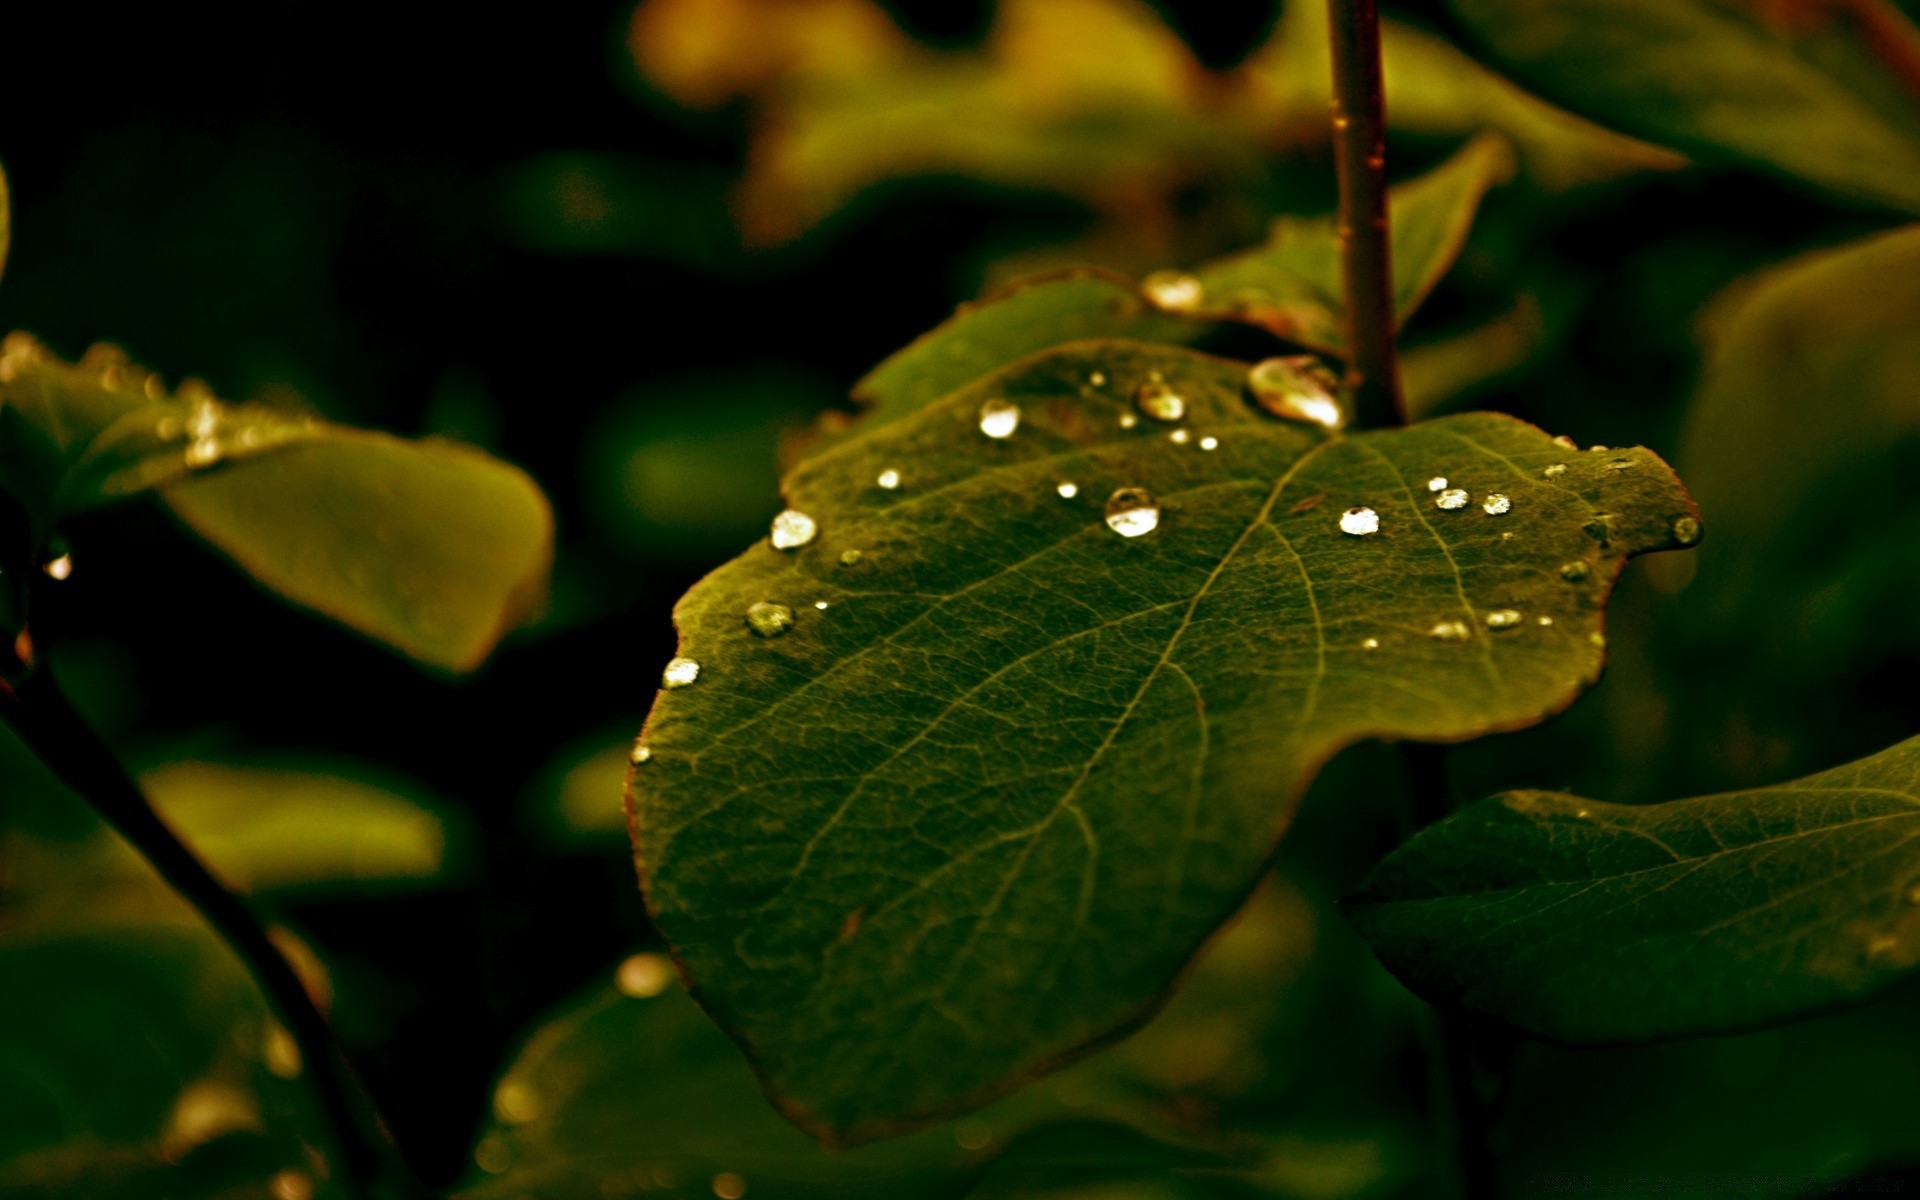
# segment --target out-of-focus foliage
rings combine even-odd
[[[1920,212],[1920,100],[1911,89],[1920,79],[1920,32],[1890,0],[1452,0],[1453,8],[1504,62],[1551,97],[1614,127],[1692,152],[1762,164],[1846,197],[1911,213]],[[1892,63],[1904,63],[1905,79]]]

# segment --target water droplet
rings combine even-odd
[[[691,685],[698,677],[701,667],[697,661],[686,657],[674,657],[664,668],[662,676],[662,688],[675,689]]]
[[[1563,448],[1570,449],[1577,449],[1577,444],[1574,439],[1566,435],[1560,435],[1553,438],[1553,443]]]
[[[1076,484],[1070,481],[1062,481],[1056,485],[1056,491],[1061,498],[1071,499],[1077,496],[1078,488]]]
[[[630,764],[638,766],[650,761],[652,754],[651,748],[647,746],[637,737],[630,750],[629,757]]]
[[[1494,493],[1487,496],[1482,504],[1483,511],[1489,515],[1504,515],[1511,511],[1511,501],[1505,494]]]
[[[618,991],[631,998],[646,999],[661,995],[672,984],[673,972],[670,960],[661,953],[637,953],[623,960],[616,969],[615,980]]]
[[[1543,614],[1537,618],[1537,624],[1542,627],[1551,627],[1554,623],[1554,619],[1552,616]]]
[[[876,480],[877,485],[882,489],[891,490],[898,488],[901,482],[901,474],[897,469],[889,468],[882,471],[878,476]]]
[[[1672,532],[1675,539],[1681,546],[1691,546],[1699,540],[1701,533],[1701,523],[1691,516],[1682,516],[1672,522]]]
[[[1183,427],[1172,431],[1169,435],[1169,440],[1176,445],[1186,445],[1190,440],[1191,436],[1189,431]]]
[[[1141,413],[1156,420],[1167,422],[1178,421],[1185,416],[1187,409],[1186,400],[1179,392],[1164,382],[1151,381],[1141,385],[1136,393],[1135,402]]]
[[[1112,493],[1105,507],[1105,519],[1108,526],[1123,537],[1132,538],[1141,536],[1154,530],[1159,523],[1161,513],[1156,498],[1144,488],[1121,488]]]
[[[531,1086],[523,1082],[511,1079],[501,1083],[495,1093],[493,1103],[494,1114],[503,1124],[520,1125],[528,1123],[538,1118],[542,1109],[540,1097]]]
[[[1186,272],[1175,270],[1159,270],[1148,274],[1141,282],[1141,290],[1152,303],[1162,309],[1175,312],[1191,312],[1199,308],[1204,298],[1204,286],[1198,278]]]
[[[1613,471],[1620,471],[1631,469],[1634,465],[1633,461],[1629,459],[1621,458],[1612,460],[1608,465],[1608,470]]]
[[[816,610],[825,611],[830,607],[829,602],[825,600],[820,600],[813,603]]]
[[[1594,444],[1588,448],[1588,453],[1600,453],[1608,451],[1608,447],[1601,444]]]
[[[1435,476],[1428,480],[1427,487],[1430,493],[1436,493],[1441,492],[1447,489],[1450,481],[1444,476]]]
[[[1253,398],[1264,411],[1282,419],[1311,424],[1330,431],[1339,429],[1345,423],[1345,415],[1336,397],[1337,379],[1327,367],[1310,354],[1266,359],[1250,368],[1247,383]]]
[[[1436,507],[1448,511],[1458,510],[1465,507],[1470,499],[1468,492],[1464,489],[1458,488],[1449,488],[1440,492],[1435,499]]]
[[[791,550],[806,545],[814,539],[818,528],[816,522],[808,515],[795,509],[786,509],[776,516],[771,523],[770,540],[773,547],[780,550]]]
[[[1129,411],[1120,413],[1118,421],[1121,428],[1126,429],[1133,429],[1139,424],[1139,417],[1134,413]]]
[[[1590,573],[1589,565],[1584,561],[1577,560],[1567,562],[1560,567],[1560,574],[1562,578],[1570,582],[1580,582],[1586,580]]]
[[[1022,415],[1018,406],[1002,399],[990,399],[980,407],[978,424],[981,432],[989,438],[1004,439],[1011,436],[1017,429]]]
[[[1219,444],[1218,438],[1210,435],[1201,438],[1198,444],[1201,450],[1206,451],[1212,451],[1218,448]]]
[[[747,1184],[742,1176],[733,1172],[721,1172],[712,1178],[711,1189],[717,1200],[740,1200],[747,1194]]]
[[[312,1200],[314,1193],[313,1180],[304,1172],[290,1167],[277,1172],[269,1179],[268,1190],[272,1200]]]
[[[1494,630],[1506,630],[1515,628],[1521,624],[1523,617],[1519,611],[1512,609],[1500,609],[1487,612],[1484,616],[1484,621],[1488,628]]]
[[[1339,526],[1343,533],[1355,536],[1366,536],[1376,533],[1380,523],[1378,515],[1372,508],[1362,506],[1348,509],[1340,517]]]
[[[1428,629],[1428,636],[1437,640],[1468,640],[1471,636],[1471,632],[1465,622],[1458,620],[1440,620]]]
[[[763,601],[752,604],[747,610],[746,621],[753,633],[764,638],[778,637],[784,634],[793,624],[793,612],[787,605]]]
[[[67,552],[58,556],[45,563],[43,569],[48,576],[57,581],[64,581],[71,576],[73,565],[71,553]]]
[[[1542,475],[1546,478],[1556,478],[1564,474],[1567,469],[1567,465],[1563,463],[1553,463],[1543,468]]]
[[[1380,649],[1381,641],[1376,637],[1366,637],[1361,643],[1362,648],[1369,651]]]
[[[1103,371],[1095,370],[1089,376],[1089,381],[1090,385],[1097,388],[1105,385],[1107,381],[1107,376]]]
[[[221,450],[218,441],[212,438],[199,438],[190,443],[184,452],[184,461],[190,468],[199,468],[211,466],[221,458]]]
[[[863,560],[864,556],[862,550],[850,548],[842,552],[838,560],[842,566],[854,566]]]

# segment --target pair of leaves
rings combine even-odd
[[[152,490],[182,522],[271,590],[427,663],[454,671],[471,669],[542,599],[552,554],[552,514],[538,486],[516,468],[453,442],[404,440],[256,405],[225,405],[195,382],[174,391],[112,347],[97,346],[76,364],[58,360],[27,335],[13,334],[0,357],[0,480],[25,507],[42,535],[62,518]]]
[[[882,422],[915,411],[974,380],[1036,352],[1079,339],[1108,338],[1181,346],[1202,342],[1224,321],[1253,323],[1302,346],[1338,353],[1343,345],[1344,288],[1333,216],[1278,219],[1267,244],[1202,264],[1181,281],[1194,289],[1174,312],[1156,305],[1128,282],[1102,271],[1084,269],[1023,281],[1001,293],[962,307],[952,318],[881,363],[855,386],[854,396],[871,410],[869,421]],[[1510,150],[1491,134],[1472,141],[1434,171],[1392,189],[1390,209],[1397,317],[1405,323],[1459,255],[1483,195],[1511,171]]]
[[[1750,1028],[1870,995],[1920,962],[1920,742],[1912,741],[1798,782],[1646,807],[1628,807],[1561,795],[1521,792],[1484,801],[1424,833],[1387,859],[1351,910],[1391,968],[1424,994],[1487,1011],[1544,1036],[1567,1042],[1628,1041]],[[1688,479],[1717,524],[1688,592],[1702,639],[1722,647],[1713,672],[1725,693],[1749,692],[1741,712],[1783,702],[1804,723],[1804,697],[1853,663],[1877,664],[1920,643],[1911,615],[1913,506],[1903,454],[1920,430],[1920,228],[1908,228],[1805,257],[1735,285],[1709,309],[1707,357],[1682,449]]]
[[[1565,706],[1601,668],[1600,607],[1626,556],[1691,542],[1698,520],[1670,471],[1646,450],[1576,453],[1520,421],[1479,414],[1345,437],[1264,417],[1244,400],[1246,367],[1183,350],[1104,340],[1047,350],[821,452],[788,476],[788,502],[817,520],[819,535],[793,553],[762,545],[705,579],[675,610],[683,654],[701,663],[697,681],[658,700],[628,789],[635,843],[652,910],[705,1005],[750,1053],[782,1111],[827,1141],[861,1142],[981,1103],[1135,1025],[1258,878],[1308,779],[1339,748],[1369,737],[1458,740],[1533,723]],[[1153,494],[1157,528],[1122,538],[1101,517],[1109,495],[1133,487]],[[1140,388],[1171,389],[1185,399],[1184,437],[1149,419],[1123,424]],[[768,603],[795,614],[783,637],[757,637],[746,613]],[[983,434],[982,407],[1012,404],[1023,414],[1011,437]],[[1343,533],[1342,510],[1371,508],[1378,533]],[[1443,508],[1430,479],[1470,492],[1471,504]]]
[[[1920,34],[1894,4],[1879,0],[1843,5],[1806,4],[1772,6],[1781,19],[1771,28],[1760,19],[1765,4],[1752,0],[1743,6],[1711,0],[1452,0],[1453,11],[1521,78],[1563,104],[1629,133],[1700,154],[1754,163],[1845,197],[1909,213],[1920,212],[1920,97],[1914,96],[1912,75],[1889,64],[1920,61]]]

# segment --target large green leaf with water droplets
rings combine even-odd
[[[1625,131],[1693,152],[1759,164],[1841,195],[1906,212],[1920,212],[1920,102],[1867,50],[1868,38],[1839,7],[1807,6],[1800,27],[1784,19],[1777,28],[1761,20],[1762,4],[1737,5],[1707,0],[1453,0],[1453,9],[1505,63],[1550,97]],[[1920,54],[1920,36],[1891,3],[1879,7],[1885,25],[1875,35],[1898,44],[1898,55]]]
[[[0,481],[26,509],[42,533],[65,516],[154,490],[182,521],[270,589],[429,664],[453,670],[472,669],[543,597],[552,551],[552,518],[545,496],[525,473],[480,451],[437,440],[408,441],[258,404],[228,405],[194,382],[175,390],[110,346],[96,346],[77,364],[58,360],[27,335],[13,334],[0,355]]]
[[[644,734],[652,755],[630,775],[633,835],[653,914],[689,971],[695,993],[750,1053],[782,1109],[821,1137],[851,1143],[926,1123],[999,1094],[1137,1023],[1258,877],[1307,780],[1340,747],[1371,737],[1453,741],[1530,724],[1564,707],[1601,669],[1601,606],[1625,557],[1685,541],[1697,529],[1691,502],[1662,462],[1644,450],[1575,453],[1527,424],[1487,413],[1344,437],[1269,419],[1242,400],[1245,365],[1162,347],[1087,341],[1041,354],[805,461],[785,481],[787,501],[818,521],[818,537],[789,553],[763,543],[702,581],[676,608],[681,654],[700,663],[697,681],[659,697]],[[1157,378],[1186,398],[1185,439],[1151,419],[1124,427],[1136,390]],[[1144,487],[1158,497],[1158,528],[1122,538],[1101,516],[1110,493]],[[1019,404],[1023,418],[1011,438],[984,437],[977,416],[986,402]],[[756,637],[745,614],[764,603],[788,606],[795,620],[782,637]],[[1472,494],[1472,503],[1443,511],[1428,486],[1437,475]],[[1343,534],[1342,511],[1365,505],[1379,516],[1377,534]]]
[[[1573,1043],[1636,1041],[1742,1030],[1800,1016],[1867,995],[1920,966],[1920,738],[1860,761],[1786,784],[1649,806],[1610,804],[1559,793],[1515,792],[1482,801],[1424,831],[1387,857],[1348,907],[1352,918],[1390,968],[1423,996],[1493,1014],[1549,1039]]]
[[[854,393],[880,421],[910,412],[1020,358],[1074,340],[1103,337],[1183,345],[1197,344],[1217,330],[1214,321],[1256,323],[1300,345],[1337,352],[1343,344],[1344,293],[1334,217],[1277,219],[1266,244],[1195,267],[1200,292],[1177,311],[1162,311],[1128,281],[1110,273],[1085,268],[1019,282],[997,294],[961,307],[954,316],[880,364],[856,385]],[[1496,136],[1475,139],[1433,172],[1393,189],[1391,206],[1396,310],[1401,322],[1410,317],[1458,256],[1484,193],[1511,170],[1511,153]]]

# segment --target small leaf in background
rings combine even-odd
[[[785,1110],[822,1137],[852,1143],[939,1119],[998,1095],[1136,1021],[1256,880],[1305,783],[1334,751],[1370,736],[1452,741],[1531,724],[1564,707],[1600,670],[1603,601],[1626,556],[1691,543],[1699,530],[1691,502],[1662,462],[1644,450],[1578,452],[1511,418],[1479,414],[1344,438],[1269,417],[1246,401],[1247,366],[1163,347],[1083,342],[1036,357],[804,462],[786,480],[788,550],[763,544],[706,578],[677,607],[681,661],[646,725],[647,758],[631,774],[636,846],[656,921],[688,966],[697,994],[751,1052]],[[749,628],[754,604],[785,605],[795,620],[774,638]]]
[[[1859,50],[1841,60],[1819,51],[1841,38],[1861,43],[1846,6],[1830,6],[1818,19],[1847,27],[1818,43],[1787,22],[1770,27],[1762,18],[1767,5],[1722,3],[1711,0],[1452,0],[1452,8],[1503,62],[1551,97],[1625,132],[1694,153],[1762,165],[1839,195],[1908,213],[1920,213],[1920,105],[1884,67]],[[1903,43],[1902,55],[1920,54],[1920,35],[1892,4],[1874,4],[1884,17],[1882,35]]]
[[[1279,217],[1263,246],[1200,265],[1193,273],[1203,292],[1187,310],[1195,315],[1251,322],[1300,345],[1337,353],[1344,345],[1345,300],[1335,216],[1310,219]],[[1390,210],[1395,315],[1403,324],[1439,282],[1461,251],[1486,190],[1510,177],[1513,169],[1512,151],[1498,135],[1482,135],[1430,173],[1391,189]]]
[[[111,346],[98,345],[77,364],[62,363],[30,336],[15,332],[0,349],[0,480],[28,510],[41,534],[61,517],[153,489],[186,525],[276,593],[438,668],[472,670],[543,598],[552,557],[553,515],[539,487],[520,470],[474,449],[435,440],[412,441],[331,424],[259,404],[227,405],[193,382],[169,394],[162,381]]]
[[[622,794],[633,743],[630,723],[615,734],[586,737],[564,748],[526,793],[523,811],[528,822],[546,841],[560,849],[596,848],[621,850],[629,847]]]
[[[1920,966],[1920,738],[1869,758],[1789,784],[1655,805],[1622,806],[1559,793],[1515,792],[1485,800],[1429,828],[1387,856],[1348,907],[1349,915],[1390,968],[1424,997],[1490,1014],[1542,1037],[1573,1044],[1637,1041],[1744,1030],[1815,1012],[1871,993]]]

